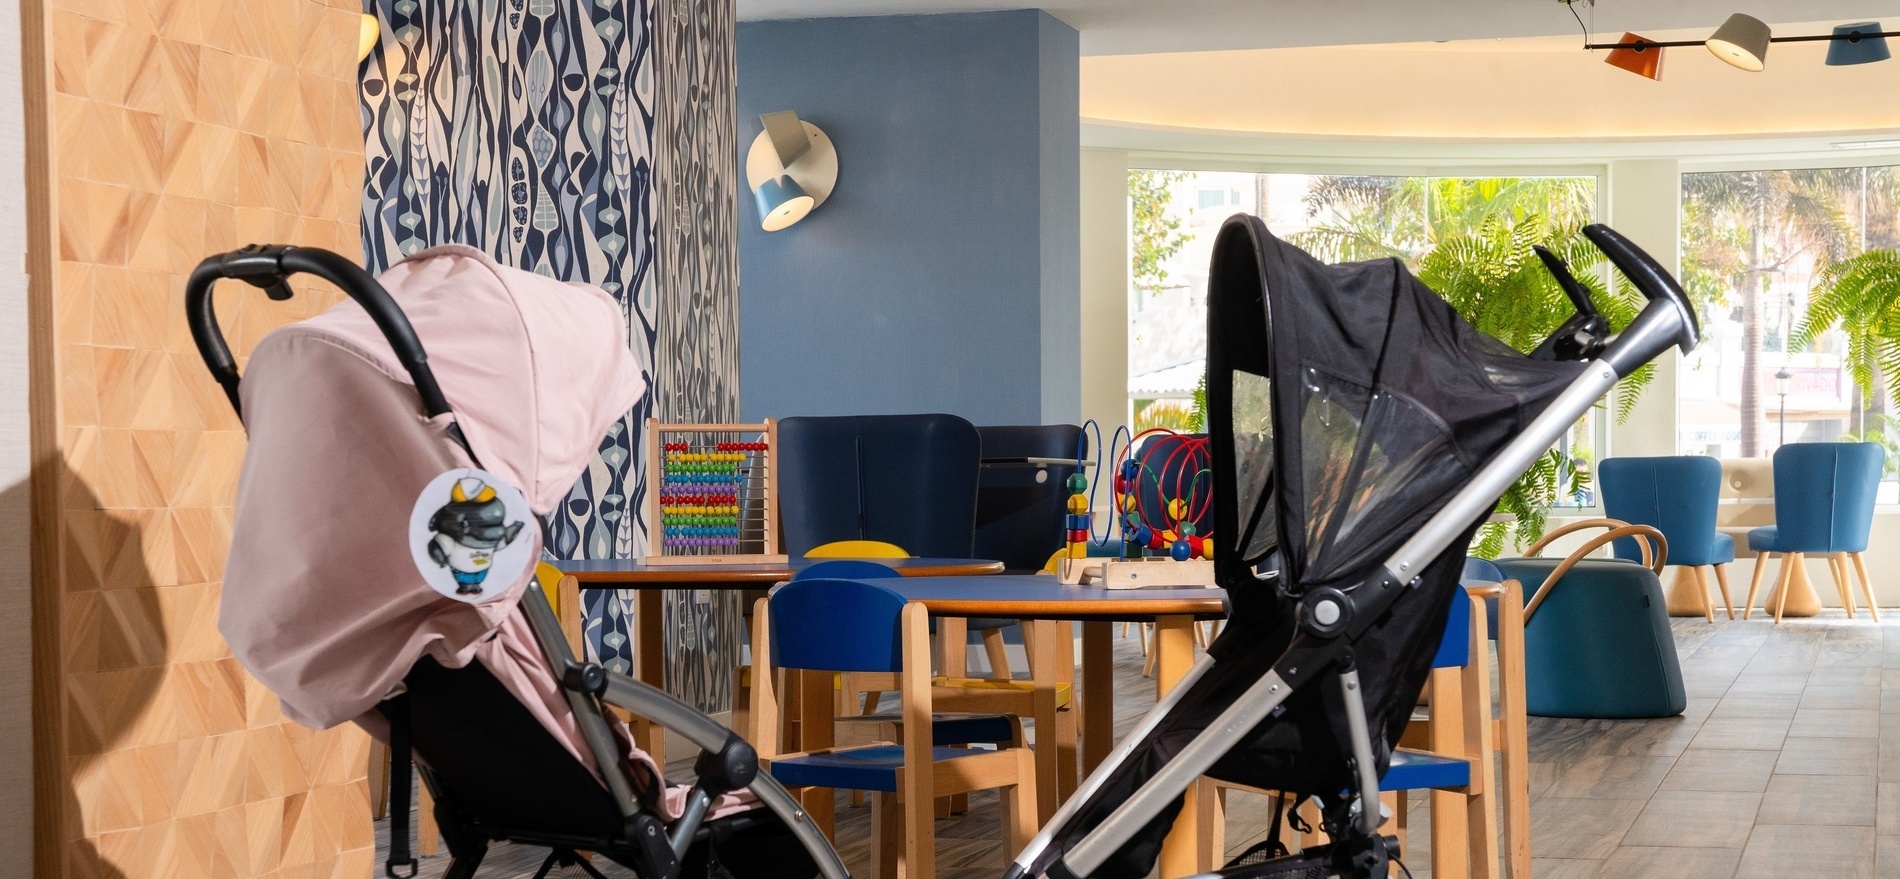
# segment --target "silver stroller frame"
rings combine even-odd
[[[1053,862],[1046,875],[1088,878],[1286,700],[1296,688],[1326,676],[1344,695],[1358,794],[1345,844],[1352,874],[1385,876],[1389,841],[1377,835],[1381,819],[1374,751],[1350,644],[1401,597],[1415,577],[1496,504],[1503,492],[1622,378],[1674,346],[1687,353],[1697,344],[1699,329],[1690,306],[1675,279],[1650,256],[1610,228],[1594,224],[1583,231],[1649,301],[1624,331],[1605,342],[1585,332],[1568,340],[1592,362],[1524,431],[1512,440],[1365,581],[1350,590],[1322,588],[1307,593],[1299,604],[1300,632],[1272,668],[1106,818]],[[1204,656],[1089,776],[1011,865],[1005,879],[1025,879],[1056,838],[1215,662]],[[1584,290],[1555,256],[1539,252],[1579,308],[1578,318],[1595,318]],[[1574,317],[1559,334],[1585,324]]]

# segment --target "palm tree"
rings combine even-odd
[[[1798,259],[1811,256],[1820,270],[1844,255],[1857,238],[1842,207],[1843,190],[1860,184],[1860,175],[1853,169],[1815,169],[1683,174],[1683,198],[1685,223],[1683,265],[1692,287],[1706,296],[1717,286],[1708,282],[1719,277],[1721,288],[1737,291],[1743,324],[1743,359],[1740,392],[1742,456],[1760,456],[1764,414],[1760,363],[1765,330],[1762,298],[1768,277]]]
[[[1815,290],[1793,340],[1797,344],[1809,344],[1822,333],[1840,326],[1847,341],[1846,366],[1858,389],[1869,398],[1877,397],[1877,383],[1900,376],[1900,251],[1880,248],[1827,266],[1816,281]]]

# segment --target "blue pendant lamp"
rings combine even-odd
[[[1880,35],[1885,29],[1877,22],[1864,22],[1837,26],[1833,31],[1834,38],[1830,43],[1825,63],[1829,66],[1844,66],[1878,62],[1887,60],[1891,57],[1886,38]]]

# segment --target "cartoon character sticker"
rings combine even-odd
[[[410,528],[411,545],[419,571],[432,588],[446,597],[477,604],[498,597],[516,584],[532,562],[532,540],[522,533],[532,517],[520,491],[489,472],[458,468],[439,475],[425,488],[412,513]]]

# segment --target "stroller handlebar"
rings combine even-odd
[[[1676,279],[1652,257],[1620,233],[1604,224],[1590,224],[1581,231],[1643,295],[1649,302],[1638,316],[1601,355],[1615,370],[1620,378],[1675,345],[1686,355],[1698,345],[1700,330],[1695,311]]]
[[[413,380],[427,414],[431,417],[452,411],[427,363],[427,356],[408,319],[384,288],[363,268],[339,254],[319,248],[255,244],[233,251],[208,257],[192,272],[186,287],[187,320],[196,345],[210,372],[222,387],[235,411],[242,415],[237,364],[221,332],[210,292],[218,280],[239,279],[265,290],[268,297],[279,302],[293,296],[286,279],[292,274],[309,273],[332,283],[367,311]]]

